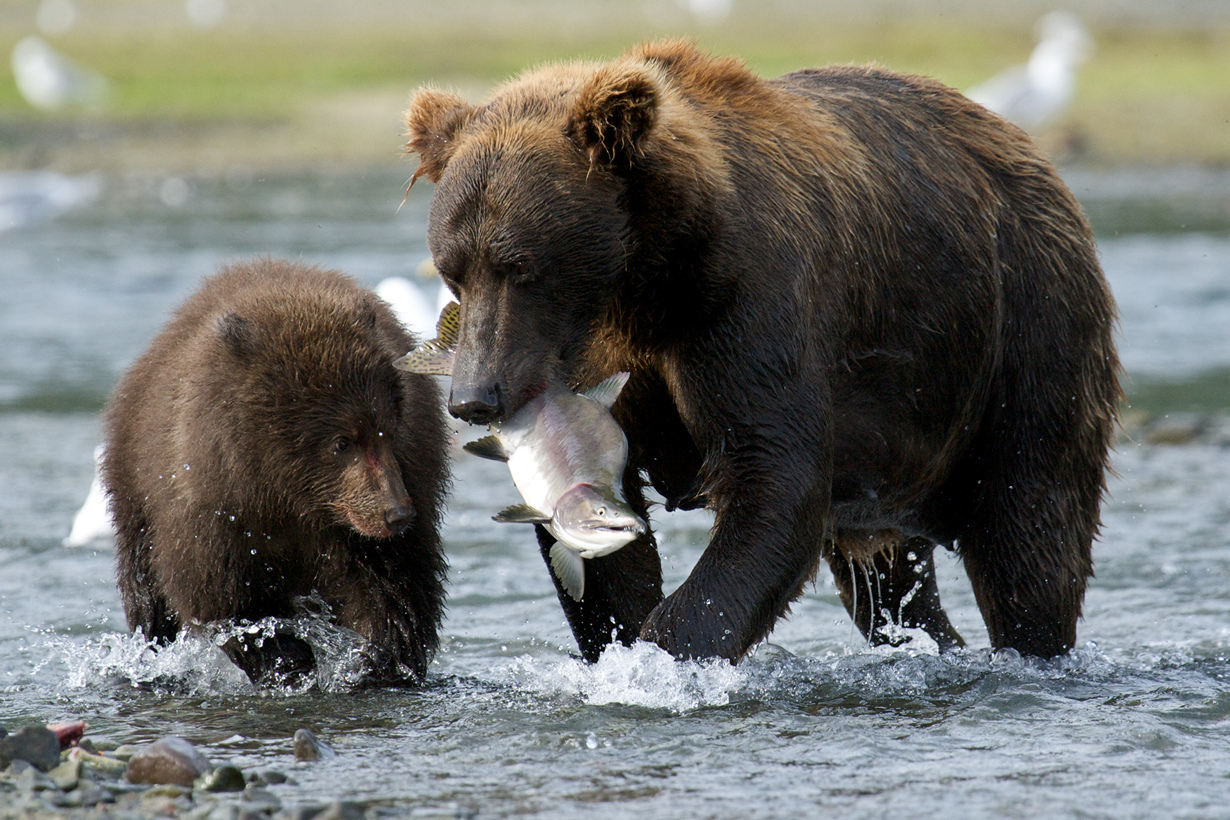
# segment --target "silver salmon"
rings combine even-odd
[[[508,507],[493,518],[500,523],[540,523],[557,539],[549,554],[551,566],[567,593],[578,602],[584,595],[584,559],[602,556],[621,548],[647,531],[646,522],[630,508],[623,496],[622,481],[628,450],[626,436],[609,411],[629,377],[624,371],[579,394],[551,382],[543,391],[508,418],[489,426],[491,435],[464,445],[464,449],[477,456],[506,462],[525,503]],[[399,368],[422,374],[450,375],[459,327],[459,306],[454,302],[445,307],[437,326],[437,337],[393,363]]]

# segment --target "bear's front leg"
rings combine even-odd
[[[648,533],[614,552],[598,558],[585,560],[585,593],[580,601],[574,600],[564,589],[554,572],[549,573],[556,587],[558,597],[583,657],[588,662],[596,662],[604,649],[614,641],[629,645],[636,639],[647,616],[662,600],[661,566],[654,537]],[[556,540],[540,524],[535,527],[543,559],[550,565],[549,553]]]
[[[788,464],[782,464],[781,473],[758,480],[743,470],[731,491],[718,494],[715,500],[716,520],[712,540],[686,581],[653,611],[642,628],[640,638],[655,642],[679,659],[725,658],[737,662],[758,642],[764,640],[809,579],[814,578],[821,555],[829,498],[828,482],[821,480],[805,485],[785,486],[781,480],[802,477]]]

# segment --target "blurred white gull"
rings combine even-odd
[[[444,307],[454,298],[446,286],[439,281],[438,274],[431,260],[427,259],[418,266],[416,273],[420,280],[427,280],[420,284],[399,276],[386,278],[378,283],[375,288],[376,294],[390,305],[398,319],[416,338],[419,343],[434,337],[438,318]]]
[[[79,65],[57,52],[38,36],[31,35],[22,39],[14,46],[11,56],[11,66],[18,90],[28,103],[37,108],[53,111],[73,104],[95,109],[101,105],[107,91],[107,81],[95,71]]]
[[[86,499],[74,518],[70,533],[63,541],[65,547],[84,547],[97,542],[113,539],[115,532],[102,486],[99,470],[103,453],[103,445],[97,445],[94,451],[95,474]]]
[[[0,232],[53,218],[61,212],[77,206],[87,204],[97,198],[102,188],[101,176],[94,174],[79,176],[68,176],[46,170],[30,171],[0,172]]]
[[[1064,11],[1055,11],[1043,17],[1038,26],[1040,41],[1034,49],[1027,64],[1010,69],[965,92],[968,97],[1027,131],[1036,131],[1057,117],[1069,104],[1074,94],[1077,68],[1092,54],[1094,42],[1076,16]]]

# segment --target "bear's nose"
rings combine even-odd
[[[399,535],[414,521],[415,511],[408,498],[404,503],[389,509],[384,513],[384,520],[392,535]]]
[[[453,416],[473,424],[488,424],[502,418],[505,413],[499,384],[481,387],[468,387],[455,384],[450,395],[449,411]]]

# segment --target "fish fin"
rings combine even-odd
[[[395,367],[404,371],[425,375],[438,375],[451,376],[453,369],[460,328],[460,310],[457,302],[450,302],[442,311],[437,324],[437,337],[423,343],[406,355],[392,362]]]
[[[564,589],[574,600],[579,602],[582,598],[584,593],[584,559],[576,552],[557,541],[551,548],[549,553],[551,566]]]
[[[454,363],[454,353],[450,350],[442,350],[432,347],[434,340],[419,347],[393,362],[394,367],[407,372],[424,375],[436,375],[451,376]]]
[[[509,461],[509,455],[497,437],[493,435],[489,435],[464,444],[463,449],[470,453],[483,458],[504,462]]]
[[[492,519],[501,523],[545,523],[551,520],[551,516],[525,504],[517,504],[505,508]]]
[[[460,307],[456,301],[450,301],[442,310],[436,326],[437,336],[436,341],[442,346],[451,350],[455,349],[458,343],[460,332]]]
[[[612,407],[629,378],[629,373],[624,371],[615,374],[596,385],[582,392],[582,395],[597,401],[609,409]]]

